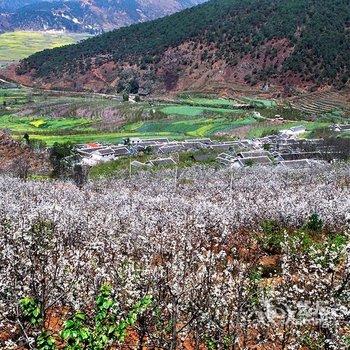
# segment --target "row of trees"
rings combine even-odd
[[[71,349],[89,349],[88,343],[102,334],[95,316],[101,309],[101,291],[106,299],[106,317],[116,317],[115,327],[126,320],[137,304],[148,296],[151,302],[133,317],[134,323],[128,330],[134,335],[126,339],[132,349],[182,349],[185,343],[196,349],[245,349],[260,345],[270,349],[297,349],[302,348],[347,349],[348,343],[350,257],[348,229],[349,193],[347,166],[332,166],[298,171],[278,169],[248,169],[235,173],[202,168],[193,168],[181,173],[175,187],[172,171],[168,170],[155,174],[142,174],[133,178],[89,183],[82,192],[69,182],[22,182],[12,178],[0,178],[0,247],[0,330],[13,329],[8,338],[0,343],[2,348],[11,349],[21,346],[42,349],[43,337],[64,338],[58,345]],[[40,318],[46,334],[37,326],[33,327],[29,314]],[[123,340],[107,337],[108,346]],[[60,327],[52,327],[55,313]],[[83,327],[87,332],[75,343]],[[85,316],[72,322],[82,312]],[[109,284],[107,291],[100,287]]]
[[[88,177],[88,168],[80,163],[80,158],[75,151],[75,145],[69,142],[65,143],[55,143],[52,147],[48,148],[45,143],[35,140],[30,139],[30,135],[26,133],[23,137],[25,145],[24,147],[28,147],[31,151],[45,154],[44,158],[48,158],[46,166],[47,167],[46,172],[52,179],[72,179],[80,189],[87,181]],[[32,172],[30,159],[28,159],[28,155],[24,155],[16,158],[13,162],[10,171],[13,175],[23,180],[27,180]],[[42,167],[45,168],[45,159],[42,159]]]

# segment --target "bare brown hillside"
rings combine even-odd
[[[268,92],[272,90],[289,97],[299,91],[308,92],[331,90],[342,90],[349,86],[349,26],[348,3],[344,0],[316,2],[309,0],[289,2],[278,0],[251,1],[227,0],[211,0],[206,3],[163,18],[122,28],[93,37],[77,44],[41,52],[31,56],[3,73],[6,77],[30,85],[48,88],[117,93],[123,92],[144,94],[169,93],[187,90],[206,91],[222,94],[228,94],[237,84]]]
[[[48,163],[46,155],[47,154],[35,152],[29,147],[23,143],[15,140],[6,132],[0,130],[0,172],[6,172],[10,170],[16,171],[18,167],[28,167],[29,171],[41,172],[45,172],[48,167]]]
[[[49,78],[36,77],[34,70],[25,74],[18,74],[16,65],[9,66],[6,71],[2,71],[1,75],[7,79],[18,82],[24,85],[41,87],[47,89],[57,89],[100,92],[113,92],[123,90],[134,78],[139,86],[138,92],[142,94],[176,93],[189,90],[232,96],[237,92],[236,87],[250,91],[262,90],[266,88],[265,92],[277,94],[287,94],[294,90],[306,92],[312,88],[313,82],[304,80],[296,74],[291,73],[283,76],[272,77],[267,84],[261,81],[247,81],[248,77],[252,75],[254,71],[275,64],[280,70],[283,63],[293,50],[288,45],[288,41],[280,39],[266,44],[266,49],[258,59],[250,54],[244,55],[234,67],[222,59],[214,59],[218,48],[213,45],[208,46],[192,42],[186,42],[174,48],[169,48],[163,53],[159,62],[150,64],[145,68],[129,62],[116,62],[108,60],[94,60],[90,68],[82,73],[71,74],[63,71],[61,77],[50,76]],[[279,54],[272,59],[267,53],[271,47],[278,49]],[[203,60],[203,55],[209,55],[213,58],[207,60]]]

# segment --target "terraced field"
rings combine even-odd
[[[56,142],[66,142],[81,143],[94,141],[103,142],[117,143],[128,137],[136,137],[149,138],[165,136],[171,139],[178,139],[204,137],[218,137],[223,138],[248,137],[252,138],[275,132],[279,130],[302,124],[307,125],[309,134],[318,128],[328,127],[329,123],[325,118],[315,122],[304,122],[302,113],[277,104],[274,100],[265,100],[250,98],[240,98],[235,100],[212,97],[193,96],[181,97],[177,100],[169,102],[163,101],[145,101],[138,103],[123,102],[117,99],[106,96],[76,95],[67,93],[61,94],[54,92],[43,92],[20,88],[22,89],[0,89],[0,129],[9,129],[15,137],[20,138],[27,132],[31,139],[44,141],[49,146]],[[238,105],[243,103],[250,103],[259,107],[249,109],[240,109]],[[276,114],[283,116],[285,121],[274,120]]]
[[[21,105],[23,105],[28,102],[29,95],[28,94],[24,89],[0,89],[0,106],[7,107],[18,107]]]
[[[346,113],[350,113],[350,98],[339,93],[335,92],[317,92],[314,93],[291,99],[290,103],[292,107],[308,113],[317,114],[325,113],[340,110]]]

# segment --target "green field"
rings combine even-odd
[[[242,113],[242,110],[227,108],[204,107],[187,105],[169,105],[159,110],[162,112],[167,115],[177,115],[195,117],[193,116],[198,116],[206,112],[207,113],[216,113],[220,114],[229,113],[234,113],[238,114]]]
[[[254,107],[269,108],[273,108],[277,106],[277,105],[276,101],[272,100],[262,99],[253,98],[245,97],[241,99],[246,103],[249,103],[253,105]]]
[[[248,138],[260,137],[264,132],[284,129],[301,124],[296,122],[291,122],[274,128],[263,126],[258,121],[248,117],[243,119],[231,120],[223,118],[215,119],[209,119],[201,118],[192,120],[192,124],[189,120],[181,120],[174,122],[146,122],[126,124],[120,131],[110,132],[103,132],[91,129],[65,129],[58,128],[56,133],[45,134],[45,132],[38,133],[37,131],[30,133],[30,138],[34,140],[40,140],[50,146],[56,142],[61,143],[67,142],[78,143],[85,143],[94,141],[98,142],[119,143],[124,139],[130,137],[148,138],[161,137],[167,137],[171,139],[178,140],[189,138],[214,137],[217,132],[229,131],[242,126],[250,126],[251,128],[248,134]],[[316,129],[328,126],[330,124],[315,122],[305,122],[307,129],[305,136]],[[78,131],[80,133],[73,133]]]
[[[26,90],[18,89],[0,89],[0,106],[17,107],[18,107],[28,102],[28,97],[29,97],[25,91]]]
[[[208,118],[200,117],[202,118],[182,119],[176,119],[172,121],[163,121],[141,122],[126,125],[122,130],[126,132],[134,132],[146,135],[154,135],[165,134],[180,137],[207,137],[216,133],[216,132],[230,130],[241,126],[253,124],[257,121],[251,117],[246,117],[234,119],[222,117],[216,118]]]
[[[24,133],[28,133],[31,139],[44,141],[47,145],[51,145],[56,142],[66,142],[81,143],[94,141],[115,143],[119,142],[128,137],[135,137],[150,138],[164,136],[174,139],[182,139],[192,137],[206,137],[213,136],[220,131],[227,131],[245,125],[251,125],[258,122],[254,118],[250,117],[232,119],[223,117],[219,118],[210,118],[176,119],[172,121],[153,121],[132,123],[128,123],[118,131],[104,132],[94,128],[89,120],[80,118],[49,119],[45,118],[23,118],[8,116],[2,116],[0,119],[0,129],[10,129],[15,136],[22,137]]]
[[[186,104],[194,106],[199,106],[210,107],[221,108],[219,107],[230,108],[235,107],[236,105],[242,103],[239,101],[230,99],[218,98],[193,97],[189,96],[190,97],[182,98],[180,101]]]
[[[87,37],[87,34],[80,34],[53,32],[42,32],[20,31],[16,31],[14,32],[4,33],[0,35],[0,61],[16,61],[25,58],[34,53],[42,50],[66,45],[75,43]]]
[[[9,129],[15,134],[21,134],[26,133],[38,135],[57,134],[61,134],[65,132],[72,132],[76,131],[83,132],[90,132],[94,130],[90,127],[91,121],[81,118],[48,119],[43,117],[39,118],[34,117],[30,118],[26,117],[6,116],[0,116],[0,129]]]
[[[259,107],[247,110],[235,107],[235,100],[216,98],[192,97],[180,98],[178,103],[152,102],[145,101],[135,104],[89,95],[60,94],[36,91],[25,88],[16,89],[0,89],[0,129],[9,129],[16,138],[22,138],[25,133],[29,134],[30,139],[44,141],[49,147],[56,142],[62,143],[69,141],[75,143],[97,142],[118,143],[129,137],[152,138],[162,136],[178,140],[189,138],[212,137],[228,138],[241,137],[256,138],[298,125],[302,124],[306,126],[308,131],[304,136],[309,136],[318,129],[326,128],[331,122],[327,116],[320,116],[318,121],[310,122],[303,120],[298,112],[280,105],[277,106],[275,101],[259,100]],[[273,123],[272,120],[276,114],[282,115],[286,120],[282,123]],[[256,103],[256,99],[249,99],[252,103]],[[114,111],[118,111],[115,116],[110,114]],[[239,101],[245,100],[241,97]]]

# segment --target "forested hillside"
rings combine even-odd
[[[17,69],[17,74],[21,75],[25,74],[40,83],[66,82],[69,87],[74,87],[67,77],[75,77],[74,82],[81,80],[82,88],[88,88],[89,83],[94,82],[102,89],[115,87],[120,90],[126,87],[122,80],[136,80],[139,85],[152,85],[162,86],[168,89],[181,88],[183,76],[193,80],[205,72],[207,79],[240,80],[252,85],[262,82],[270,82],[282,85],[294,85],[315,86],[332,85],[341,88],[349,81],[350,59],[350,8],[347,0],[213,0],[208,3],[181,12],[165,18],[124,28],[95,37],[78,44],[39,53],[23,61]]]

